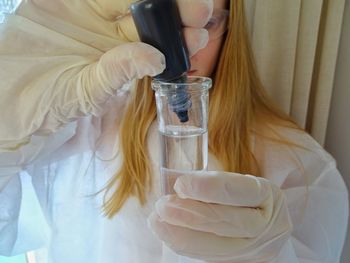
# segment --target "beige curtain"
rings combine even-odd
[[[265,86],[272,97],[284,111],[288,113],[322,145],[324,144],[334,78],[339,43],[341,32],[343,14],[346,0],[245,0],[249,29],[253,48],[259,73]]]

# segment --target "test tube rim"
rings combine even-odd
[[[154,91],[167,90],[171,90],[185,87],[190,89],[194,89],[198,88],[201,91],[210,89],[212,85],[212,79],[208,77],[196,76],[188,76],[186,82],[178,82],[164,81],[153,79],[152,82],[152,88]]]

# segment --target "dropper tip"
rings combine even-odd
[[[189,121],[188,113],[187,109],[186,111],[182,111],[176,112],[177,115],[180,121],[181,122],[183,123]]]

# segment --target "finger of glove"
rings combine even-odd
[[[250,238],[258,236],[266,227],[269,221],[269,215],[266,215],[264,210],[246,207],[236,207],[202,202],[189,199],[182,199],[173,194],[168,196],[165,196],[158,200],[156,204],[156,212],[163,221],[173,225],[184,227],[191,229],[215,234],[219,236],[241,238]]]
[[[279,187],[273,185],[271,186],[273,197],[274,202],[273,206],[273,210],[269,219],[268,225],[267,225],[261,238],[261,240],[269,240],[277,236],[288,234],[292,233],[293,225],[290,217],[285,195],[283,191],[281,191]]]
[[[187,198],[205,202],[236,206],[249,207],[256,207],[265,208],[265,206],[270,206],[272,200],[271,185],[267,180],[253,176],[233,173],[217,172],[204,172],[200,172],[187,174],[178,177],[175,183],[174,188],[177,194],[182,198]]]
[[[203,260],[213,260],[211,261],[230,259],[232,255],[241,255],[247,250],[252,251],[255,247],[256,239],[246,238],[231,238],[218,236],[215,234],[199,231],[189,229],[185,227],[177,226],[169,224],[161,219],[156,213],[152,213],[148,219],[148,224],[150,228],[159,239],[161,240],[169,247],[178,254]]]
[[[192,56],[207,45],[209,38],[208,31],[204,29],[188,28],[184,28],[184,35],[187,46],[189,53],[190,56]]]
[[[209,20],[213,12],[213,0],[177,0],[179,10],[183,25],[189,27],[202,28]]]
[[[160,74],[165,68],[165,59],[163,54],[155,48],[147,44],[139,42],[129,43],[117,46],[104,54],[100,59],[98,63],[98,75],[99,79],[103,85],[107,85],[114,89],[120,87],[127,82],[136,78],[139,79],[145,76],[154,76]]]

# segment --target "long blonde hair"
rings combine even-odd
[[[209,142],[209,150],[221,163],[225,171],[236,172],[260,176],[259,166],[251,150],[251,136],[259,120],[263,120],[267,122],[290,121],[288,116],[277,109],[265,95],[254,64],[250,45],[246,30],[246,24],[243,0],[230,0],[230,13],[226,38],[223,44],[221,54],[215,71],[213,75],[213,87],[210,91],[209,120],[208,128]],[[152,186],[151,168],[146,146],[147,134],[150,126],[156,117],[156,111],[154,95],[150,85],[150,78],[139,81],[134,91],[120,127],[120,150],[123,155],[123,162],[121,167],[106,187],[106,193],[113,191],[111,196],[104,203],[104,212],[110,218],[119,211],[127,199],[131,196],[136,196],[143,205],[146,201],[146,195]]]

